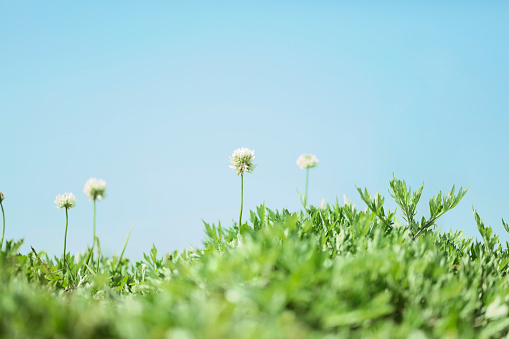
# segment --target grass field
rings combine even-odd
[[[400,208],[402,220],[397,219],[395,211],[384,211],[382,195],[371,196],[366,190],[358,189],[368,208],[362,210],[347,202],[304,207],[296,212],[272,210],[263,205],[249,212],[249,220],[226,227],[205,223],[205,239],[201,247],[161,254],[154,246],[139,263],[122,257],[102,257],[98,244],[77,256],[69,255],[51,258],[38,248],[24,255],[17,252],[23,241],[4,241],[0,258],[0,334],[5,338],[361,338],[497,338],[509,334],[509,289],[507,244],[502,245],[490,227],[485,226],[474,209],[474,215],[483,241],[463,237],[461,231],[441,232],[433,228],[439,217],[460,202],[466,190],[437,195],[430,200],[430,217],[415,221],[415,208],[420,198],[420,190],[413,191],[395,177],[390,184],[390,193]]]

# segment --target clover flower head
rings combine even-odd
[[[57,206],[58,209],[64,208],[69,209],[67,208],[72,208],[76,206],[76,198],[73,193],[63,193],[65,194],[60,194],[56,196],[56,198],[54,202]]]
[[[88,197],[89,197],[90,201],[96,200],[100,200],[105,197],[106,186],[106,182],[103,180],[98,179],[94,178],[90,178],[85,184],[83,191]]]
[[[0,203],[5,199],[5,195],[4,192],[0,192]]]
[[[229,166],[232,170],[237,171],[237,175],[242,174],[245,172],[252,173],[256,165],[252,163],[253,159],[255,158],[254,151],[247,148],[239,148],[234,151],[229,161],[232,164]]]
[[[300,155],[296,162],[298,166],[302,169],[304,169],[316,167],[319,161],[316,157],[315,155],[309,154],[303,154],[301,155]]]

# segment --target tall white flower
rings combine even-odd
[[[303,197],[301,199],[302,205],[303,203],[304,208],[306,208],[308,199],[308,191],[309,169],[315,167],[316,167],[319,161],[314,154],[303,154],[301,155],[300,155],[296,162],[298,166],[302,169],[306,169],[306,174],[305,193]],[[300,198],[300,194],[299,192],[299,196]]]
[[[67,209],[72,208],[76,206],[76,198],[73,193],[65,193],[60,195],[60,194],[56,196],[56,198],[54,202],[57,206],[58,209],[65,208]]]
[[[98,179],[94,178],[90,178],[85,184],[84,187],[83,192],[89,197],[90,201],[96,200],[100,200],[105,197],[106,186],[106,182],[103,180]]]
[[[303,154],[301,155],[300,155],[296,162],[298,166],[302,169],[311,168],[316,167],[319,161],[314,154]]]
[[[252,162],[255,157],[254,155],[254,151],[247,148],[239,148],[234,151],[231,157],[229,157],[231,166],[229,166],[232,170],[237,171],[237,175],[241,174],[241,198],[240,209],[239,222],[238,226],[240,233],[240,228],[242,225],[243,198],[243,176],[244,172],[251,173],[254,169],[257,166]]]
[[[57,195],[55,200],[54,202],[57,206],[58,210],[59,209],[65,208],[66,214],[66,225],[64,239],[64,250],[63,254],[64,256],[62,269],[65,275],[66,268],[67,270],[66,261],[66,244],[68,224],[68,210],[76,206],[76,198],[73,193],[63,193],[65,194]]]
[[[247,148],[240,148],[233,151],[232,157],[229,157],[231,165],[229,166],[232,170],[237,171],[237,175],[242,174],[245,172],[252,173],[256,165],[252,163],[253,159],[255,158],[254,154],[254,150],[251,150]]]

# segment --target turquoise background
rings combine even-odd
[[[62,253],[65,213],[52,203],[58,193],[73,192],[79,201],[71,211],[67,247],[72,252],[83,251],[92,240],[92,205],[82,191],[86,180],[93,176],[107,181],[107,198],[98,203],[97,230],[104,250],[110,254],[119,253],[130,226],[135,224],[126,255],[138,259],[154,244],[163,252],[200,244],[203,236],[202,220],[229,225],[238,218],[240,179],[228,166],[228,157],[239,146],[255,150],[256,171],[245,176],[244,220],[250,210],[264,201],[269,208],[299,210],[297,190],[304,191],[305,172],[294,163],[301,153],[315,153],[321,163],[310,172],[310,203],[343,201],[343,193],[361,209],[365,208],[354,185],[383,193],[390,208],[396,207],[387,191],[393,172],[413,187],[425,184],[418,215],[429,215],[426,201],[440,190],[448,191],[453,184],[471,188],[460,205],[437,221],[443,229],[465,229],[467,236],[478,236],[471,206],[507,241],[500,218],[509,221],[508,167],[509,2],[371,1],[168,2],[104,1],[71,2],[57,1],[0,1],[0,191],[5,192],[6,239],[25,238],[25,253],[30,245],[53,254]]]

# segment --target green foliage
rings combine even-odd
[[[320,208],[313,206],[296,213],[272,210],[262,205],[250,212],[250,222],[228,228],[204,222],[205,236],[202,248],[161,253],[154,245],[140,262],[130,263],[127,259],[94,257],[92,249],[68,258],[69,267],[64,275],[61,270],[61,258],[50,259],[45,253],[33,251],[25,255],[18,254],[21,242],[6,241],[6,250],[0,254],[0,332],[3,337],[167,338],[388,338],[428,337],[433,338],[501,338],[509,334],[509,254],[491,228],[486,226],[474,209],[474,215],[482,240],[463,237],[462,231],[439,232],[429,228],[428,223],[455,206],[464,194],[464,190],[434,197],[431,218],[417,224],[413,217],[423,188],[415,192],[394,177],[390,192],[400,208],[407,225],[401,226],[394,212],[383,211],[383,198],[378,193],[373,201],[367,190],[359,191],[370,208],[360,212],[351,204],[328,204]],[[509,233],[509,226],[502,220],[503,225]]]
[[[362,200],[366,203],[368,207],[382,222],[389,230],[392,230],[394,225],[396,210],[391,213],[389,209],[386,216],[383,205],[386,198],[383,197],[377,192],[373,200],[372,201],[371,196],[366,188],[365,188],[363,192],[360,188],[356,188],[360,194]]]
[[[398,180],[393,173],[393,179],[390,183],[390,193],[394,200],[399,205],[403,212],[403,217],[407,223],[411,228],[415,227],[414,217],[416,213],[416,208],[422,193],[423,185],[416,191],[412,193],[411,187],[407,187],[405,181]]]
[[[442,195],[441,190],[437,195],[432,197],[429,202],[430,214],[429,220],[422,216],[420,223],[415,222],[416,208],[422,193],[423,185],[416,191],[412,192],[411,187],[407,187],[406,182],[402,180],[398,180],[393,173],[393,179],[390,183],[390,194],[403,212],[403,218],[407,223],[406,227],[411,231],[412,238],[414,239],[429,228],[434,225],[439,218],[445,213],[455,207],[464,197],[468,190],[461,188],[455,195],[455,185],[447,195]],[[388,211],[386,216],[383,209],[384,199],[378,192],[373,201],[366,187],[363,192],[360,188],[357,188],[360,194],[361,198],[367,205],[370,210],[374,212],[377,216],[389,230],[393,230],[394,218],[396,211],[392,212]]]

